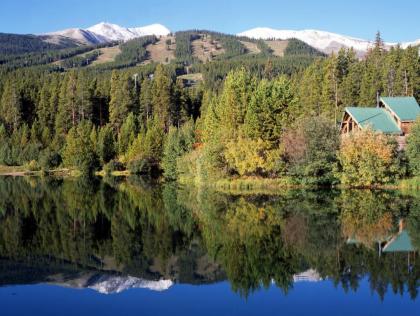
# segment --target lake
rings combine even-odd
[[[17,177],[0,177],[0,291],[1,315],[278,315],[418,315],[420,308],[419,294],[420,260],[417,250],[420,246],[420,194],[416,192],[353,190],[283,190],[279,193],[243,194],[217,193],[209,190],[154,184],[139,178],[96,180]]]

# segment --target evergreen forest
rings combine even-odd
[[[390,183],[400,179],[420,174],[420,157],[416,148],[420,148],[420,122],[409,139],[407,152],[397,152],[395,142],[369,131],[360,136],[373,144],[361,159],[351,154],[358,148],[356,140],[344,146],[340,141],[338,126],[345,106],[376,106],[378,96],[413,96],[420,102],[420,63],[418,47],[396,47],[386,50],[379,33],[374,46],[360,59],[352,49],[342,49],[336,54],[326,55],[298,40],[290,40],[283,56],[276,56],[265,41],[246,39],[259,47],[259,54],[249,54],[240,37],[202,30],[175,32],[175,58],[165,63],[150,62],[147,47],[156,43],[158,39],[154,36],[141,37],[122,44],[114,43],[92,46],[73,46],[68,42],[59,47],[44,47],[31,38],[21,44],[3,34],[0,38],[0,165],[23,166],[28,170],[45,172],[64,168],[85,174],[123,172],[162,177],[168,181],[203,183],[227,179],[274,179],[314,185],[351,184],[362,186]],[[221,46],[220,53],[210,55],[206,62],[195,57],[193,43],[198,37]],[[120,52],[112,62],[94,64],[104,46],[111,47],[118,44]],[[360,170],[354,177],[360,181],[348,178],[349,170]]]

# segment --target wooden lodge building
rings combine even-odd
[[[419,250],[420,250],[416,248],[413,242],[412,236],[410,236],[410,232],[406,228],[406,224],[404,219],[400,219],[398,226],[398,232],[394,233],[390,233],[388,236],[377,236],[373,237],[371,241],[373,246],[375,243],[378,247],[379,255],[383,253],[407,253],[408,260],[415,255],[413,254]],[[351,236],[347,238],[346,244],[361,244],[362,242],[355,236]]]
[[[420,107],[415,98],[413,97],[381,97],[379,100],[379,107],[346,107],[344,113],[341,125],[341,134],[347,134],[355,130],[370,128],[376,131],[391,135],[400,136],[400,138],[405,139],[405,136],[410,133],[411,126],[420,114]]]

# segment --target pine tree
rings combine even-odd
[[[53,130],[55,122],[56,122],[56,117],[59,105],[60,91],[60,77],[54,76],[51,83],[50,88],[50,94],[49,107],[51,112],[50,115],[49,119],[48,124],[49,129]]]
[[[347,73],[343,78],[341,83],[339,87],[340,94],[342,101],[343,106],[354,106],[359,104],[360,90],[360,85],[362,78],[364,69],[362,63],[357,62],[354,51],[350,50],[348,53],[348,69]]]
[[[338,70],[337,72],[338,65],[338,61],[337,57],[334,53],[324,64],[323,70],[324,74],[322,83],[321,106],[321,113],[322,113],[330,118],[333,118],[335,123],[337,121],[338,109],[339,104],[338,89],[338,83],[339,85],[338,76]]]
[[[191,106],[191,100],[189,94],[189,90],[183,85],[182,80],[177,80],[173,90],[173,106],[171,107],[171,111],[170,115],[172,119],[172,125],[180,127],[184,122],[188,120],[189,116],[192,115]]]
[[[56,119],[56,129],[58,133],[63,135],[67,133],[72,127],[76,126],[79,120],[78,116],[77,93],[77,72],[73,70],[66,74],[61,86],[60,92],[59,103],[58,111]]]
[[[133,173],[149,174],[153,173],[159,169],[161,160],[164,140],[164,132],[162,128],[161,123],[157,117],[147,122],[147,127],[142,129],[130,146],[125,156],[128,168]]]
[[[161,127],[167,130],[172,123],[174,118],[170,115],[173,115],[173,108],[172,83],[171,78],[167,75],[163,66],[162,65],[158,65],[155,72],[153,81],[152,96],[152,103],[154,116],[157,118],[160,123]]]
[[[384,49],[384,45],[379,32],[377,32],[375,42],[374,48],[369,51],[365,58],[365,69],[361,84],[360,102],[364,105],[372,105],[377,104],[377,96],[383,92],[383,68]]]
[[[397,48],[391,47],[390,51],[386,55],[384,59],[384,65],[383,69],[384,73],[383,75],[384,83],[383,82],[384,89],[384,93],[389,96],[401,95],[402,87],[402,82],[398,72],[399,68],[399,64],[401,59],[401,50],[398,46]]]
[[[259,82],[256,88],[252,93],[252,97],[248,105],[244,123],[245,134],[255,140],[259,138],[268,143],[270,147],[278,145],[280,141],[283,132],[288,126],[292,124],[292,114],[297,103],[289,80],[283,76],[270,81],[264,79]]]
[[[84,72],[80,72],[78,78],[76,88],[77,99],[77,103],[78,111],[77,116],[79,120],[91,120],[93,111],[93,87],[91,81],[90,83],[90,78],[85,75]]]
[[[17,129],[21,125],[22,121],[22,102],[19,94],[15,84],[12,80],[8,80],[5,85],[3,93],[1,99],[0,117],[6,125],[9,131],[13,131]]]
[[[111,91],[109,109],[109,119],[111,124],[115,130],[119,131],[125,119],[129,113],[135,109],[135,103],[136,105],[135,96],[134,85],[131,78],[126,74],[119,75],[115,70],[112,75],[111,84]]]
[[[55,121],[58,107],[60,90],[59,87],[59,80],[57,76],[53,76],[49,80],[44,81],[39,93],[39,100],[36,107],[36,119],[39,123],[41,129],[47,129],[50,131],[54,130]],[[50,132],[48,141],[50,141],[51,134]],[[48,138],[42,138],[45,140]],[[40,133],[43,134],[43,132]]]
[[[177,180],[177,161],[178,157],[183,153],[180,147],[179,135],[177,127],[170,127],[166,139],[163,150],[163,153],[161,165],[164,171],[163,176],[168,180]]]
[[[93,127],[91,123],[86,121],[83,121],[77,126],[72,127],[66,137],[66,143],[63,154],[63,159],[65,166],[70,167],[75,167],[79,169],[83,174],[90,174],[97,169],[98,165],[98,161],[93,142],[92,143],[91,137],[92,129]]]
[[[219,142],[223,143],[234,139],[238,132],[239,128],[244,122],[247,108],[252,96],[252,92],[255,88],[256,81],[252,77],[245,69],[240,69],[242,70],[232,72],[227,76],[224,84],[223,91],[214,107],[215,117],[219,121],[217,127],[218,131],[212,131],[215,132],[214,136],[217,140]]]
[[[118,135],[118,152],[120,155],[124,154],[133,142],[135,139],[138,132],[137,121],[133,113],[130,113],[125,120],[122,126]]]
[[[163,174],[166,179],[172,181],[178,179],[178,172],[177,163],[179,158],[186,153],[191,151],[195,142],[194,123],[192,119],[189,119],[182,127],[178,128],[174,127],[170,127],[163,146],[163,150],[162,157],[161,166],[164,172]]]
[[[323,60],[317,60],[309,66],[303,73],[304,74],[299,74],[294,77],[294,85],[296,90],[299,97],[300,105],[299,112],[294,115],[299,116],[303,114],[308,115],[318,115],[322,112],[321,107],[322,86],[323,78]]]
[[[40,92],[39,102],[38,103],[36,113],[37,111],[37,116],[38,120],[42,126],[48,126],[52,123],[50,118],[51,116],[54,112],[50,107],[51,91],[50,82],[44,82],[44,83]]]
[[[11,160],[11,151],[9,138],[5,127],[3,124],[0,124],[0,164],[10,165],[12,161]]]
[[[376,35],[375,36],[375,41],[374,50],[375,50],[380,53],[382,53],[384,49],[384,43],[382,38],[381,35],[380,31],[377,31]]]
[[[146,125],[146,121],[150,118],[151,118],[153,114],[152,109],[152,81],[146,78],[142,81],[140,95],[140,105],[139,114],[141,125],[144,126]]]
[[[107,163],[112,159],[113,159],[116,153],[115,150],[115,144],[114,133],[111,126],[110,125],[106,125],[102,127],[101,127],[99,131],[98,140],[97,151],[102,165],[106,164]]]
[[[420,61],[418,47],[412,47],[410,46],[403,51],[398,71],[400,80],[402,84],[402,90],[400,95],[411,96],[415,96],[418,100],[420,96]]]

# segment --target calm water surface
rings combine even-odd
[[[269,194],[250,195],[224,194],[166,185],[153,185],[140,179],[106,180],[15,178],[1,177],[0,182],[0,293],[1,315],[288,315],[420,315],[420,302],[418,298],[420,262],[417,252],[420,246],[420,194],[413,192],[353,190],[343,191],[283,191],[277,195]]]

